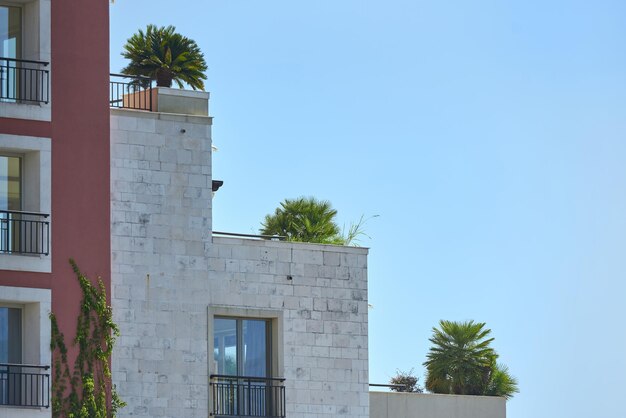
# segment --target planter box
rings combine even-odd
[[[161,112],[199,116],[208,116],[209,108],[208,109],[209,97],[209,92],[188,90],[160,87],[152,88],[153,111]]]
[[[209,108],[209,92],[178,89],[162,87],[155,87],[151,89],[139,91],[129,94],[123,95],[123,108],[142,110],[150,110],[157,112],[189,115],[198,116],[208,116]]]

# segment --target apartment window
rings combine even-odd
[[[43,105],[49,103],[50,98],[49,67],[49,36],[41,36],[49,33],[49,2],[37,0],[28,1],[20,0],[14,0],[14,4],[6,3],[0,4],[0,103],[12,103],[36,105]],[[30,115],[30,118],[49,120],[47,113],[42,110],[38,111],[31,109],[23,115]],[[5,107],[4,112],[9,112],[8,117],[20,117],[19,108]],[[40,113],[36,115],[31,112]]]
[[[39,303],[29,303],[24,305],[0,305],[0,406],[23,407],[49,407],[49,401],[50,383],[47,365],[28,364],[25,358],[30,353],[31,357],[35,351],[39,351],[40,347],[34,347],[35,341],[41,343],[40,328],[31,326],[31,330],[24,327],[25,323],[38,324],[41,314]]]
[[[0,364],[22,364],[22,309],[17,307],[0,307]],[[2,391],[0,391],[1,396]]]
[[[0,5],[0,56],[6,58],[18,59],[21,58],[22,44],[22,11],[20,7],[4,5]]]
[[[23,211],[24,189],[23,183],[22,156],[0,155],[0,253],[9,254],[44,255],[49,253],[48,245],[49,231],[48,215],[35,212],[29,212]]]
[[[213,415],[220,417],[247,416],[274,417],[285,417],[284,379],[272,377],[272,320],[266,319],[222,317],[215,317],[213,325],[213,357],[215,374],[210,376],[213,398]]]
[[[50,248],[51,216],[51,141],[47,138],[0,134],[0,264],[3,270],[51,272]]]
[[[22,309],[15,307],[0,307],[0,405],[15,405],[21,398],[21,386],[17,377],[21,371],[22,357]]]
[[[50,363],[51,359],[50,346],[51,325],[48,315],[51,309],[51,289],[26,288],[15,286],[0,286],[0,417],[8,416],[5,406],[13,408],[48,408],[50,404]],[[14,412],[7,412],[9,416],[13,416]],[[24,414],[16,412],[15,416]]]
[[[22,158],[18,156],[4,155],[0,154],[0,210],[11,211],[20,211],[22,208]]]
[[[270,340],[269,335],[271,328],[271,324],[269,320],[224,318],[215,318],[214,357],[218,374],[235,376],[268,377],[270,373],[270,358],[268,357]]]
[[[22,196],[22,159],[16,156],[0,155],[0,252],[5,253],[10,253],[19,249],[21,245],[21,235],[19,229],[19,223],[21,222]]]
[[[0,99],[4,102],[15,102],[18,97],[19,72],[17,68],[18,61],[21,57],[22,47],[22,11],[20,7],[12,6],[0,5]]]

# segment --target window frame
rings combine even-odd
[[[263,377],[273,378],[272,357],[272,319],[265,318],[245,317],[235,317],[231,316],[215,315],[212,320],[214,321],[218,319],[233,320],[235,321],[235,331],[236,343],[235,347],[236,351],[236,364],[237,374],[233,376]],[[265,323],[265,355],[266,359],[265,376],[252,376],[249,374],[244,372],[245,360],[243,353],[245,351],[244,338],[244,332],[243,321],[261,321]],[[213,348],[213,361],[215,361],[215,345]],[[213,341],[215,340],[215,333],[212,333]]]
[[[46,71],[45,81],[47,88],[43,101],[28,101],[14,100],[0,101],[0,117],[30,120],[51,121],[52,87],[53,66],[51,62],[51,0],[18,0],[4,1],[0,0],[0,5],[10,7],[17,7],[21,10],[20,14],[21,32],[20,59],[39,62],[37,67]]]
[[[53,225],[51,209],[52,190],[51,173],[52,168],[51,143],[51,138],[6,134],[0,133],[0,154],[4,155],[21,157],[21,211],[50,215],[46,218],[49,222],[48,235],[49,240],[48,255],[21,254],[17,253],[0,254],[0,263],[4,270],[25,271],[50,273],[52,269],[51,259],[53,251],[52,235],[53,231]]]
[[[24,38],[26,34],[25,27],[25,16],[24,3],[20,3],[8,2],[0,1],[0,7],[12,7],[20,9],[20,31],[19,48],[16,48],[16,59],[22,59],[25,53],[24,48]]]
[[[8,369],[24,372],[22,377],[18,377],[18,382],[36,381],[34,392],[32,386],[26,385],[24,393],[14,396],[10,394],[8,399],[18,399],[17,403],[10,402],[0,406],[0,416],[9,409],[24,408],[28,409],[49,407],[51,398],[50,375],[49,369],[52,361],[52,354],[50,349],[51,325],[48,315],[51,310],[52,300],[52,289],[33,288],[10,286],[0,286],[0,307],[15,308],[20,308],[21,314],[21,362],[14,368],[8,366]],[[40,376],[34,379],[26,376]],[[20,383],[19,392],[23,388]]]
[[[0,157],[15,158],[19,158],[20,170],[19,186],[20,192],[20,203],[18,211],[24,211],[25,178],[25,160],[26,156],[22,153],[16,152],[8,152],[0,149]]]
[[[208,352],[208,375],[217,374],[214,355],[214,321],[215,317],[238,319],[255,319],[268,321],[271,335],[267,338],[267,342],[271,348],[268,352],[269,364],[270,369],[268,374],[268,378],[282,377],[284,373],[284,349],[283,338],[284,314],[282,310],[261,309],[232,307],[228,306],[210,305],[208,309],[208,328],[207,332]]]
[[[0,302],[0,309],[4,308],[13,309],[19,309],[20,315],[20,340],[19,344],[20,358],[19,362],[16,364],[24,364],[24,357],[25,335],[25,315],[24,313],[25,307],[23,304],[11,303]],[[11,363],[9,360],[7,363]]]

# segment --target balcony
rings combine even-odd
[[[210,375],[210,383],[213,402],[211,415],[220,418],[251,417],[282,418],[286,417],[284,378],[271,378],[236,376],[219,375]]]
[[[48,62],[25,60],[4,57],[0,57],[0,103],[49,104],[49,70],[45,69],[49,64]]]
[[[193,116],[208,116],[209,92],[195,91],[173,88],[153,86],[153,81],[148,77],[123,74],[116,74],[110,73],[109,97],[110,107],[114,108],[166,113],[179,114]]]
[[[50,404],[50,375],[45,372],[51,368],[46,366],[0,363],[0,406],[5,406],[35,408],[49,408]]]
[[[49,234],[50,223],[47,219],[49,218],[49,214],[32,212],[0,210],[0,254],[44,255],[48,256],[50,251],[49,244],[50,237]]]
[[[152,81],[149,77],[139,76],[134,76],[123,74],[110,74],[110,107],[117,108],[152,111],[153,108],[152,103]]]

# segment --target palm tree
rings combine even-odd
[[[492,372],[492,375],[490,381],[484,394],[490,396],[502,396],[508,399],[515,393],[519,392],[517,380],[509,374],[508,367],[501,364],[496,364]]]
[[[288,240],[293,241],[332,244],[344,244],[345,240],[340,234],[340,230],[334,219],[337,213],[328,201],[319,201],[312,197],[302,197],[295,199],[285,199],[276,210],[274,214],[266,215],[259,233],[266,235],[273,235],[286,236]]]
[[[468,395],[486,395],[511,397],[513,393],[518,392],[516,380],[508,374],[508,369],[504,366],[499,366],[496,362],[498,355],[490,345],[494,338],[489,338],[491,330],[485,328],[486,323],[475,323],[474,321],[458,322],[441,320],[438,328],[433,328],[433,335],[429,340],[433,345],[427,355],[427,360],[424,364],[427,370],[425,385],[428,390],[435,393],[461,394]]]
[[[205,71],[207,67],[204,57],[196,42],[175,32],[175,26],[159,27],[149,24],[145,32],[139,28],[138,32],[128,39],[122,55],[131,62],[121,71],[125,74],[146,76],[157,81],[157,86],[170,87],[174,80],[181,89],[185,82],[194,89],[204,90]]]

